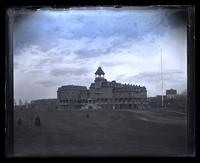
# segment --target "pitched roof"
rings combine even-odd
[[[98,66],[97,72],[96,70],[95,75],[104,75],[105,74],[100,66],[99,68]]]

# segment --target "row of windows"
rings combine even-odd
[[[91,102],[126,102],[126,101],[128,102],[133,101],[137,101],[135,100],[139,101],[142,101],[146,99],[147,98],[108,98],[110,99],[106,98],[98,98],[95,100],[91,100]]]
[[[83,102],[87,102],[87,99],[80,99],[82,100],[74,99],[70,99],[66,100],[60,100],[61,103],[74,103],[78,102],[79,103]]]
[[[145,98],[98,98],[95,100],[100,101],[116,101],[129,100],[134,100],[143,99],[147,99]]]
[[[143,101],[147,99],[145,98],[98,98],[95,100],[90,100],[88,101],[91,102],[125,102],[128,101],[126,102],[135,101],[137,100],[138,101]],[[60,100],[60,102],[66,102],[64,103],[73,102],[87,102],[88,100],[86,99],[63,99],[65,100]]]
[[[119,107],[124,106],[122,107],[126,106],[130,106],[129,107],[133,106],[137,106],[137,104],[113,104],[115,105],[109,104],[100,104],[100,106],[105,106],[103,107],[110,106],[114,107],[113,106],[115,107]],[[141,105],[143,105],[142,103]]]
[[[142,90],[138,89],[139,90],[135,89],[115,89],[114,88],[113,93],[117,93],[128,92],[132,95],[134,95],[136,93],[146,93],[146,90]]]
[[[64,93],[59,93],[58,95],[59,99],[61,97],[67,97],[65,98],[70,97],[75,97],[78,96],[76,97],[80,96],[84,96],[82,97],[86,96],[85,97],[89,94],[85,93],[82,93],[78,92],[80,93],[74,92],[76,93],[72,93],[62,92]]]

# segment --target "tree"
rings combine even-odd
[[[187,101],[187,91],[185,90],[179,94],[177,94],[176,99],[176,106],[179,108],[181,108],[186,111]]]
[[[187,90],[186,89],[180,93],[182,94],[180,95],[187,96]]]
[[[19,99],[19,105],[23,105],[23,103],[21,99]]]
[[[26,107],[27,109],[28,107],[28,102],[29,101],[25,100],[24,104]]]
[[[26,105],[28,105],[28,101],[26,99],[24,103]]]
[[[16,99],[14,99],[14,106],[18,105],[17,104]]]

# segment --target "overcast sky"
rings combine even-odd
[[[105,71],[105,78],[110,81],[115,80],[118,82],[136,84],[147,87],[148,96],[153,96],[161,94],[161,50],[162,48],[164,90],[171,88],[177,89],[180,92],[186,89],[187,81],[187,32],[185,16],[183,11],[179,9],[168,9],[126,8],[117,9],[111,8],[86,8],[78,9],[77,8],[62,10],[49,10],[49,9],[33,11],[27,11],[20,10],[13,12],[15,16],[13,29],[14,33],[14,95],[16,99],[30,100],[44,98],[56,98],[57,88],[61,86],[70,84],[88,86],[94,81],[94,74],[99,65]]]

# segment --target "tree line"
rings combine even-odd
[[[16,99],[14,99],[14,103],[15,107],[17,105],[28,105],[29,104],[27,100],[22,100],[21,97],[18,101],[18,103]]]

